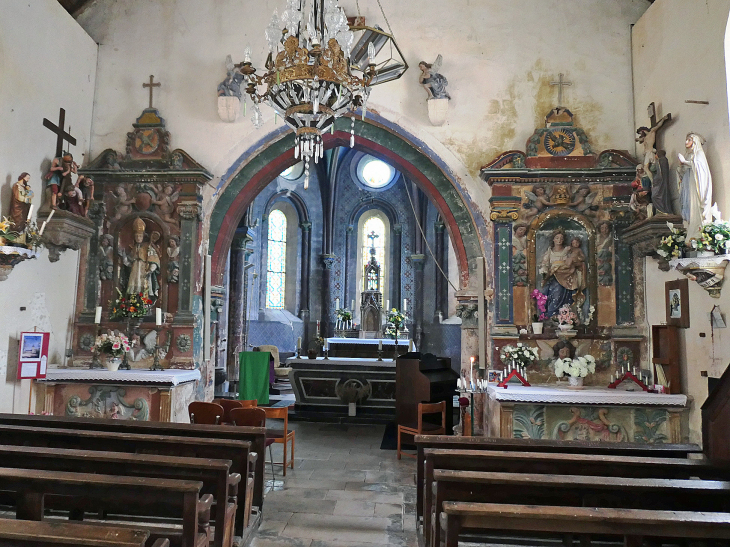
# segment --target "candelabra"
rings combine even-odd
[[[155,327],[156,334],[154,350],[153,365],[150,370],[154,371],[159,370],[164,370],[160,363],[159,354],[159,348],[160,350],[159,341],[159,337],[160,331],[159,327]]]
[[[104,368],[99,359],[99,353],[96,344],[96,338],[98,338],[101,333],[101,327],[97,325],[96,333],[96,337],[94,342],[94,346],[93,355],[92,361],[89,366],[89,369],[95,369],[99,368],[100,369]]]
[[[324,359],[327,360],[328,360],[328,352],[329,350],[327,345],[325,345],[323,349]]]

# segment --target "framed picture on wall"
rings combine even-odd
[[[666,313],[666,324],[672,326],[676,326],[680,328],[689,328],[690,324],[689,313],[688,281],[686,278],[680,280],[665,282],[665,289]]]

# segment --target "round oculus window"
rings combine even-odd
[[[358,176],[361,182],[366,186],[375,189],[382,189],[393,181],[396,173],[395,169],[388,164],[378,159],[371,156],[364,156],[360,161],[358,167]]]
[[[302,162],[298,162],[281,172],[279,176],[285,179],[290,180],[295,180],[299,179],[302,175],[304,171],[304,165]]]

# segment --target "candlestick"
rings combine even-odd
[[[98,325],[101,321],[102,308],[101,306],[97,306],[95,312],[95,316],[94,323]]]
[[[155,310],[156,316],[156,326],[161,326],[162,324],[162,312],[161,308],[157,307]]]
[[[297,350],[301,350],[301,343],[302,339],[300,335],[297,340]]]
[[[159,355],[160,346],[159,343],[159,333],[160,335],[159,322],[155,328],[156,334],[154,350],[153,364],[150,369],[151,371],[164,370],[164,369],[161,365]],[[156,311],[161,311],[160,308],[157,308]]]
[[[378,344],[378,350],[381,351],[382,351],[383,345],[382,339],[379,339]]]

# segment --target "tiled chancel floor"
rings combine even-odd
[[[296,431],[295,468],[282,477],[281,466],[275,466],[275,481],[271,480],[271,466],[266,464],[267,490],[264,503],[263,521],[251,547],[367,547],[382,546],[415,547],[417,543],[415,531],[415,460],[410,457],[397,461],[395,450],[379,450],[385,426],[373,425],[341,425],[301,422],[289,423]],[[280,462],[282,445],[274,445],[274,459]]]

